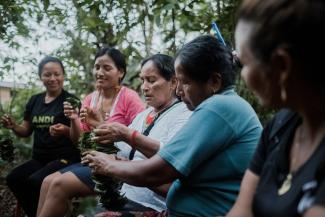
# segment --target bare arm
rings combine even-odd
[[[152,187],[149,189],[160,195],[164,197],[166,197],[169,189],[172,184],[173,183],[166,183],[168,184],[164,184],[156,187]]]
[[[99,129],[94,130],[96,136],[93,141],[103,144],[107,144],[119,141],[123,141],[127,143],[132,147],[136,149],[142,153],[148,158],[152,157],[152,156],[158,152],[160,145],[159,141],[153,139],[136,132],[136,134],[134,130],[127,127],[121,124],[117,123],[110,123],[104,124],[99,126]]]
[[[11,129],[17,136],[22,137],[27,137],[31,135],[32,134],[32,130],[29,122],[25,120],[20,124],[17,124],[13,118],[6,114],[7,115],[2,116],[1,118],[1,122],[5,128]]]
[[[304,217],[325,217],[325,207],[323,206],[317,205],[315,206],[314,206],[309,209],[308,210],[303,216]]]
[[[31,127],[29,122],[24,120],[20,125],[15,125],[12,129],[13,132],[18,136],[23,137],[27,137],[31,135],[32,133]]]
[[[69,136],[71,140],[74,144],[77,144],[79,140],[81,133],[80,124],[78,114],[78,108],[74,109],[70,103],[68,102],[64,102],[63,104],[65,116],[69,118],[70,120]]]
[[[126,142],[132,146],[134,148],[139,151],[143,154],[148,158],[149,158],[156,154],[159,150],[160,146],[160,142],[151,138],[147,136],[145,136],[140,133],[135,133],[135,131],[130,129],[128,129],[128,135],[125,140],[128,140],[124,142]]]
[[[71,141],[75,144],[78,144],[79,139],[81,135],[81,131],[80,126],[79,119],[75,119],[70,121],[70,133],[69,131]]]
[[[240,191],[239,195],[234,205],[230,211],[226,216],[227,217],[253,217],[252,208],[252,202],[255,191],[259,180],[259,176],[256,175],[249,170],[246,170],[243,180],[241,184]]]
[[[154,155],[152,158],[144,160],[138,161],[124,161],[116,160],[115,155],[109,155],[95,151],[90,151],[83,159],[83,163],[87,163],[92,169],[93,173],[98,174],[111,176],[116,178],[131,185],[139,186],[144,187],[151,187],[158,186],[163,184],[170,183],[182,175],[178,172],[169,164],[158,155]]]

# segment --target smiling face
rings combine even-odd
[[[149,61],[145,63],[141,69],[140,77],[142,81],[141,88],[145,97],[147,104],[155,108],[155,110],[159,111],[169,105],[174,98],[175,98],[176,80],[177,79],[173,78],[168,82],[159,72],[153,61],[149,60]]]
[[[93,74],[95,78],[95,84],[97,89],[110,89],[115,87],[119,85],[122,78],[125,72],[121,72],[116,66],[112,58],[107,55],[104,55],[99,57],[95,60],[95,62],[93,70]]]
[[[199,104],[212,95],[213,95],[212,88],[213,87],[209,85],[209,82],[202,83],[194,80],[190,78],[186,75],[185,71],[181,65],[180,61],[178,57],[175,62],[175,69],[176,77],[178,81],[177,88],[177,94],[182,100],[186,105],[189,110],[193,111]]]
[[[60,64],[55,62],[48,62],[43,66],[40,78],[43,83],[43,84],[48,92],[57,93],[61,91],[63,87],[64,79],[64,75],[63,70]]]
[[[249,39],[253,30],[253,24],[242,21],[237,24],[235,36],[236,40],[236,45],[238,52],[238,56],[243,66],[241,73],[243,79],[247,85],[254,93],[260,101],[262,105],[267,106],[273,107],[279,105],[280,101],[280,88],[281,90],[280,84],[279,73],[276,69],[272,64],[266,63],[261,63],[252,52]]]

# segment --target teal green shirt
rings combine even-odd
[[[170,142],[163,147],[158,153],[161,157],[175,168],[183,176],[173,183],[167,195],[167,204],[169,216],[208,216],[225,215],[233,205],[238,194],[241,180],[260,137],[262,128],[255,112],[249,104],[243,99],[237,95],[233,89],[228,89],[222,93],[212,96],[201,103],[195,110],[187,123]]]

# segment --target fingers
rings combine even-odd
[[[96,151],[90,150],[92,151],[86,151],[82,153],[82,156],[81,163],[84,164],[88,165],[94,162],[94,159],[98,152]]]
[[[98,129],[103,129],[110,128],[108,127],[112,124],[110,123],[104,123],[100,124],[97,128]]]
[[[53,125],[49,127],[49,131],[50,135],[54,137],[59,136],[59,132],[55,125]]]
[[[64,101],[66,102],[63,102],[64,114],[66,117],[71,118],[73,118],[71,117],[75,114],[77,116],[78,111],[77,109],[79,108],[74,109],[72,105],[68,102]]]
[[[51,136],[55,136],[55,132],[53,131],[55,131],[54,128],[55,127],[50,126],[49,128],[49,132]]]
[[[92,151],[86,151],[82,153],[81,163],[84,164],[88,164],[91,162],[89,161],[90,153]]]
[[[100,136],[107,135],[109,133],[109,129],[105,128],[106,129],[102,129],[104,128],[98,129],[97,128],[92,131],[94,132],[96,136]]]
[[[114,134],[111,130],[110,128],[103,128],[99,129],[94,129],[93,132],[94,132],[96,136],[91,139],[97,143],[104,144],[108,144],[114,142]],[[108,125],[107,125],[105,126],[110,126]]]
[[[100,140],[96,141],[97,143],[105,145],[111,144],[115,143],[111,140],[103,140],[99,141]]]
[[[12,118],[7,114],[3,115],[1,118],[1,123],[5,126],[3,127],[9,128],[13,128],[13,127],[15,124]]]
[[[114,141],[114,140],[110,135],[106,133],[106,134],[97,135],[91,138],[91,140],[97,143],[103,144],[107,144],[115,142]]]
[[[85,107],[81,109],[80,112],[79,116],[81,121],[85,123],[86,121],[87,123],[88,112],[89,108],[87,107]]]
[[[65,125],[64,125],[60,123],[56,123],[58,124],[51,125],[49,128],[49,132],[51,136],[58,136],[63,134],[65,129]]]
[[[52,125],[49,127],[56,129],[62,128],[63,126],[63,124],[61,123],[57,123]]]
[[[83,157],[81,160],[81,164],[86,165],[90,164],[89,163],[89,162],[88,158]]]

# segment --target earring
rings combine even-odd
[[[280,95],[281,97],[282,102],[286,102],[287,98],[287,92],[285,87],[281,85]]]
[[[286,102],[287,100],[287,84],[286,86],[287,80],[287,74],[283,73],[280,77],[280,97],[282,101],[282,102]]]

